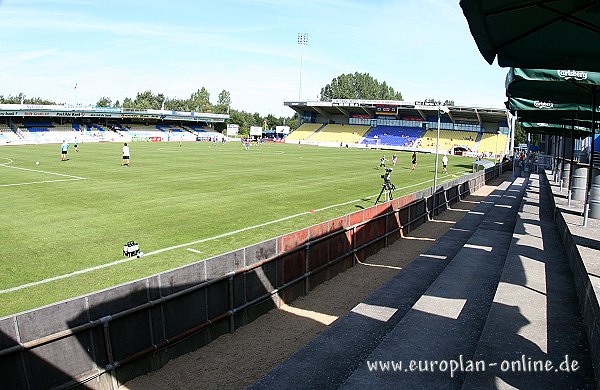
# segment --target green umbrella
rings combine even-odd
[[[520,121],[521,126],[526,132],[536,134],[563,135],[573,130],[573,138],[581,139],[589,136],[591,132],[591,128],[581,125],[569,126],[561,124],[550,123],[528,122]],[[587,122],[587,123],[591,125],[591,122]]]
[[[600,2],[592,0],[461,0],[460,5],[467,21],[472,35],[480,52],[488,63],[492,64],[495,58],[501,67],[518,67],[534,69],[576,69],[594,71],[600,71],[600,52],[595,44],[600,37]]]
[[[581,120],[591,120],[592,116],[591,106],[586,104],[566,103],[540,100],[517,97],[509,97],[506,103],[508,109],[519,117],[520,121],[533,122],[563,124],[569,125],[574,118]]]
[[[505,83],[507,96],[534,99],[542,101],[557,102],[576,103],[588,105],[591,104],[593,90],[600,85],[600,73],[583,71],[510,68]]]

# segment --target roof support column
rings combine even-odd
[[[587,223],[590,206],[591,189],[592,185],[592,179],[594,171],[594,157],[596,120],[595,116],[596,112],[597,99],[597,86],[593,85],[592,88],[592,112],[591,135],[590,156],[589,160],[588,177],[586,187],[586,196],[583,217],[583,227],[587,227]],[[597,218],[600,214],[600,210],[596,210],[595,206],[592,215]],[[595,199],[596,197],[600,198],[600,193],[594,194],[594,202],[600,202],[600,199]],[[600,208],[600,203],[596,206]]]

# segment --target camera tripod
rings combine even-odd
[[[381,191],[375,202],[375,204],[379,203],[380,200],[383,194],[384,197],[384,201],[382,202],[386,202],[393,199],[393,191],[396,189],[394,184],[389,181],[384,181]]]

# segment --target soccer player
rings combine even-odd
[[[78,152],[78,144],[79,140],[78,142],[77,137],[75,137],[74,142],[74,149],[77,154]]]
[[[125,165],[129,166],[130,152],[129,148],[126,142],[124,145],[122,149],[122,156],[123,154],[122,160],[123,158],[122,166]]]
[[[387,158],[386,160],[385,155],[383,155],[380,159],[380,163],[378,167],[378,170],[380,167],[384,167],[385,169],[385,161],[387,161]]]
[[[395,167],[397,163],[397,157],[396,153],[394,153],[392,159],[393,166]]]
[[[67,161],[67,152],[69,145],[67,142],[66,144],[66,140],[63,140],[63,142],[61,145],[61,161]]]
[[[417,162],[417,158],[416,151],[414,151],[412,155],[412,170],[415,170],[416,168]]]
[[[447,168],[448,162],[448,158],[446,154],[444,154],[442,160],[443,169],[443,173],[446,174],[448,173]]]

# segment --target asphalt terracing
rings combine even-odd
[[[530,176],[509,178],[427,251],[345,316],[339,319],[310,343],[252,385],[251,389],[274,388],[429,388],[596,388],[591,358],[573,285],[573,280],[563,247],[551,214],[547,191],[539,188],[545,184],[536,173]],[[570,367],[562,371],[561,364]],[[574,360],[578,369],[573,370]]]

